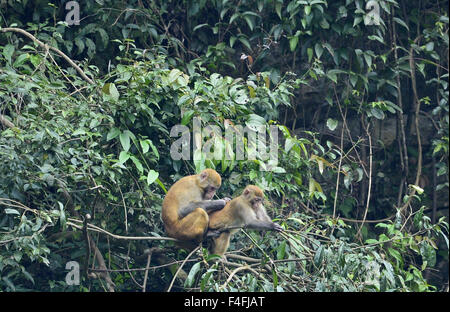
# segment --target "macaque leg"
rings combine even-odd
[[[213,239],[213,244],[212,253],[218,255],[223,256],[226,251],[227,251],[229,244],[231,233],[227,231],[228,232],[225,232],[221,233],[219,237]]]
[[[209,219],[208,215],[204,209],[200,208],[196,208],[196,209],[183,218],[179,220],[179,221],[175,230],[174,236],[180,240],[187,241],[194,241],[200,243],[203,239],[204,234],[208,227]]]

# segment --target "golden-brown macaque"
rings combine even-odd
[[[284,230],[281,226],[271,221],[267,214],[265,209],[262,204],[264,197],[263,191],[259,187],[252,185],[248,185],[240,196],[228,202],[224,208],[220,210],[212,212],[209,216],[209,231],[208,236],[211,236],[213,242],[211,252],[218,255],[223,256],[228,248],[230,237],[241,228],[247,228],[259,230],[273,230],[278,232]],[[220,233],[218,237],[214,237],[215,232]]]
[[[221,177],[214,169],[205,169],[199,174],[184,177],[174,183],[165,196],[162,207],[162,218],[167,234],[171,237],[187,243],[180,246],[191,247],[199,244],[203,239],[204,235],[208,228],[209,218],[208,213],[223,208],[229,199],[211,200],[217,190],[221,185]]]

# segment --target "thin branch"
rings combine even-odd
[[[232,271],[232,272],[228,278],[223,285],[221,285],[219,289],[222,290],[226,287],[226,285],[230,282],[234,275],[240,271],[250,269],[250,266],[248,265],[244,265],[242,266],[241,266]]]
[[[197,247],[193,250],[191,252],[184,260],[180,266],[178,268],[171,282],[167,291],[168,292],[170,292],[171,289],[177,276],[186,262],[201,246],[200,244],[198,247]]]
[[[136,237],[132,236],[122,236],[111,233],[103,229],[92,224],[88,223],[88,230],[102,233],[110,236],[116,239],[129,240],[162,240],[177,241],[176,239],[169,237],[154,237],[140,236]],[[83,228],[81,226],[69,221],[80,222],[82,221],[76,219],[70,218],[68,218],[68,220],[67,224],[79,229]]]
[[[151,248],[149,252],[147,258],[147,262],[144,277],[144,281],[142,287],[142,292],[145,292],[146,288],[147,281],[148,277],[148,273],[150,265],[152,255],[154,248]]]
[[[372,143],[371,136],[369,130],[370,124],[369,122],[366,128],[366,130],[365,128],[368,137],[369,143],[369,171],[368,180],[369,178],[368,185],[366,207],[364,214],[363,219],[358,231],[357,236],[359,236],[366,219],[369,207],[370,199],[371,195],[372,177],[373,158]]]
[[[342,164],[343,156],[342,152],[343,150],[343,145],[344,129],[344,125],[341,130],[340,145],[340,155],[338,167],[337,176],[336,186],[334,202],[333,207],[333,219],[334,219],[336,215],[336,211],[338,194],[340,178],[340,173]],[[347,110],[342,118],[345,119]],[[338,105],[340,105],[340,104],[338,100]],[[345,122],[343,119],[343,123]]]
[[[48,45],[39,40],[30,33],[22,29],[18,28],[1,28],[0,31],[5,33],[6,32],[12,32],[19,33],[27,37],[33,41],[46,50],[46,51],[51,50],[55,52],[67,61],[71,66],[77,70],[77,71],[83,78],[84,79],[91,84],[94,84],[94,81],[89,78],[78,65],[73,62],[67,55],[58,49],[54,47]]]
[[[417,142],[417,155],[418,153],[416,177],[415,180],[414,185],[419,185],[420,178],[422,169],[422,148],[420,132],[419,124],[420,104],[416,83],[415,68],[415,62],[413,56],[413,45],[411,45],[409,52],[409,61],[411,77],[411,86],[412,86],[415,105],[415,118],[414,122],[416,130]],[[408,207],[412,200],[416,192],[416,188],[412,188],[411,193],[410,191],[409,197],[405,204],[399,208],[399,211],[403,211],[407,207]],[[421,35],[414,40],[415,45],[421,37]]]

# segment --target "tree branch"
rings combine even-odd
[[[30,33],[22,29],[18,28],[1,28],[0,31],[5,33],[8,32],[12,32],[19,33],[27,37],[36,43],[47,51],[52,50],[66,60],[71,66],[77,70],[77,71],[82,77],[84,79],[90,84],[94,84],[94,81],[89,78],[78,65],[73,62],[67,55],[58,49],[54,47],[48,45],[39,40]]]

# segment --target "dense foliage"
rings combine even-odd
[[[212,0],[126,1],[92,0],[80,1],[80,25],[68,25],[65,1],[1,1],[0,7],[0,291],[161,291],[166,290],[231,291],[448,291],[448,126],[448,1],[377,0],[367,7],[364,0]],[[160,216],[162,197],[173,182],[185,175],[195,173],[206,167],[215,168],[224,178],[218,196],[237,196],[248,183],[265,188],[267,213],[286,229],[282,234],[242,230],[233,238],[226,261],[219,261],[204,248],[191,255],[166,239]],[[201,118],[203,126],[214,125],[223,130],[235,125],[277,126],[279,137],[278,163],[269,171],[261,170],[262,160],[218,159],[174,160],[170,155],[172,126],[182,124],[192,129],[193,118]],[[80,284],[66,282],[71,260],[80,264]],[[225,147],[232,143],[219,135],[215,143]],[[80,67],[67,62],[61,52]]]

